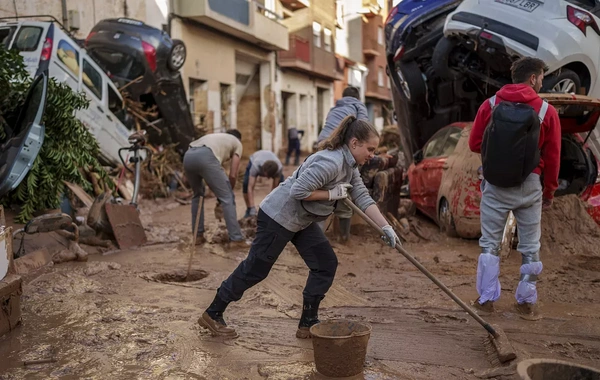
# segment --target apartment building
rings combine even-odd
[[[333,105],[334,93],[334,81],[343,79],[342,68],[335,56],[336,8],[335,0],[282,0],[283,24],[288,27],[289,37],[289,49],[278,53],[279,78],[281,93],[281,146],[285,147],[287,143],[287,130],[293,126],[306,132],[300,144],[303,151],[311,151],[328,112]]]
[[[384,23],[392,2],[385,0],[336,0],[337,11],[336,52],[338,59],[343,62],[344,75],[342,80],[335,84],[335,99],[340,99],[344,88],[349,85],[360,87],[362,98],[367,107],[370,121],[379,129],[393,122],[392,116],[393,114],[391,90],[391,83],[386,71]]]
[[[282,138],[278,110],[279,86],[276,80],[276,50],[288,50],[288,29],[282,22],[280,1],[267,0],[172,0],[173,15],[170,25],[171,35],[184,41],[187,46],[187,59],[182,71],[195,123],[203,125],[208,132],[222,132],[230,128],[241,130],[245,157],[260,149],[278,150]]]

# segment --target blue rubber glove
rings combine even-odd
[[[383,227],[382,228],[384,234],[381,238],[385,243],[391,247],[396,247],[396,244],[402,245],[399,238],[391,225],[387,225]]]

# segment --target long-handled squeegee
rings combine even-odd
[[[438,279],[404,249],[398,242],[394,248],[400,253],[423,273],[452,299],[473,318],[484,327],[489,334],[489,338],[498,355],[498,359],[502,363],[510,361],[516,358],[516,354],[505,333],[500,327],[491,325],[485,321]],[[360,216],[381,235],[384,235],[383,230],[369,217],[363,212],[353,203],[349,199],[344,199],[345,204],[351,208],[356,213]]]

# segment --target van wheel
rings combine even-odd
[[[458,237],[456,230],[455,225],[448,201],[444,198],[442,198],[439,209],[439,213],[438,218],[441,231],[450,237]]]
[[[579,94],[581,87],[581,81],[578,75],[572,70],[563,68],[545,78],[543,84],[541,92],[560,93],[572,93]]]
[[[182,40],[174,39],[173,42],[173,47],[172,47],[168,62],[168,68],[172,71],[178,71],[182,68],[184,64],[186,59],[187,53],[185,45]]]
[[[410,61],[408,62],[398,62],[396,65],[397,81],[398,87],[408,102],[413,103],[420,103],[426,95],[426,90],[427,92],[425,81],[422,73],[418,65],[415,61]]]

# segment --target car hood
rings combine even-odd
[[[548,103],[555,107],[559,116],[561,124],[561,129],[563,134],[583,133],[590,132],[594,130],[600,118],[600,100],[582,95],[550,93],[548,94],[540,94],[540,97],[548,101]]]

